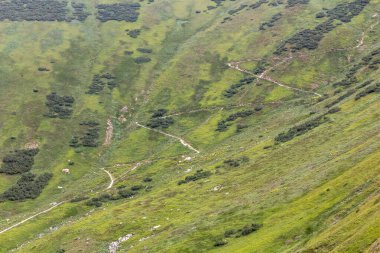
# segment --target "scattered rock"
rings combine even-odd
[[[125,236],[121,237],[116,241],[110,243],[109,248],[109,253],[116,253],[117,249],[118,249],[120,244],[125,241],[129,240],[133,235],[134,234],[128,234]]]

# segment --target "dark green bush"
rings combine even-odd
[[[229,122],[232,122],[238,119],[239,118],[244,118],[249,116],[253,114],[255,112],[252,110],[246,110],[232,114],[225,119],[226,120],[219,121],[217,126],[216,131],[223,132],[221,131],[226,131],[229,125],[230,125]]]
[[[0,173],[10,174],[8,175],[18,174],[30,171],[31,170],[34,163],[34,156],[36,156],[39,151],[39,149],[31,149],[29,150],[16,150],[5,156],[2,161],[3,165],[0,169]]]
[[[228,89],[224,91],[223,96],[229,98],[233,96],[238,93],[243,86],[253,83],[256,79],[255,77],[249,77],[239,80],[239,83],[231,85]]]
[[[292,7],[299,4],[308,4],[310,0],[288,0],[287,8],[288,7]]]
[[[242,236],[246,236],[250,234],[259,230],[263,225],[254,223],[254,224],[247,225],[242,228],[238,229],[232,229],[225,231],[224,236],[224,237],[229,238],[237,238]]]
[[[368,87],[363,91],[359,93],[355,96],[355,100],[359,100],[359,99],[368,95],[372,93],[380,93],[380,83],[377,83]]]
[[[69,201],[73,203],[84,201],[82,200],[86,200],[90,198],[89,197],[83,196],[82,197],[78,197],[74,198],[71,200]]]
[[[94,75],[93,80],[92,78],[92,83],[88,88],[88,92],[87,90],[86,94],[99,94],[105,87],[106,86],[111,90],[117,86],[117,84],[115,80],[115,77],[109,73],[104,73],[106,74],[98,75]]]
[[[306,122],[291,128],[286,132],[284,133],[280,133],[275,139],[276,143],[283,143],[289,141],[298,136],[302,135],[324,123],[328,121],[328,120],[329,119],[324,116],[320,116],[313,119],[306,121]]]
[[[147,124],[148,127],[153,128],[167,128],[174,123],[174,119],[171,117],[168,117],[164,118],[151,118],[149,122]]]
[[[143,179],[143,182],[149,182],[153,181],[153,179],[149,177],[147,177]]]
[[[131,189],[133,191],[138,191],[144,188],[144,186],[142,185],[134,185],[136,186],[132,186]]]
[[[137,194],[136,192],[131,190],[122,189],[118,191],[118,194],[123,198],[130,198],[136,195]]]
[[[100,4],[96,6],[97,10],[97,19],[98,19],[102,22],[110,21],[111,20],[120,21],[135,22],[137,21],[139,16],[139,12],[138,12],[141,6],[139,3],[116,3],[114,4]]]
[[[178,185],[180,185],[188,183],[192,181],[196,181],[201,179],[206,178],[212,175],[213,174],[209,171],[197,170],[198,171],[194,174],[190,176],[185,177],[185,179],[178,182]]]
[[[37,198],[48,183],[48,182],[52,177],[52,173],[46,173],[42,174],[38,177],[30,172],[27,172],[23,174],[22,173],[21,177],[14,186],[11,187],[7,190],[1,195],[1,199],[5,199],[7,200],[14,201],[28,199],[33,199]]]
[[[48,108],[48,111],[44,116],[52,118],[59,118],[63,119],[68,118],[70,117],[73,111],[72,107],[75,100],[72,96],[61,96],[57,95],[54,91],[52,93],[46,96],[47,101],[45,103]]]
[[[158,109],[154,111],[151,117],[153,118],[157,118],[162,117],[169,111],[165,109]]]
[[[135,63],[139,64],[146,63],[150,62],[151,60],[151,58],[142,56],[140,57],[138,57],[134,58]]]
[[[298,51],[302,49],[306,49],[313,50],[317,48],[324,35],[325,34],[333,30],[336,26],[334,23],[335,19],[344,22],[350,22],[353,17],[359,15],[362,10],[369,2],[369,0],[356,0],[349,3],[344,3],[338,4],[335,8],[326,11],[328,20],[318,25],[313,29],[306,29],[296,34],[281,44],[274,53],[276,54],[280,54],[283,52],[288,50],[288,46],[292,51]],[[300,3],[307,3],[309,0],[288,0],[288,6],[293,6]]]
[[[228,242],[225,240],[219,240],[214,243],[214,247],[220,247],[226,245]]]
[[[136,29],[128,31],[128,35],[132,38],[136,38],[140,35],[141,31],[140,29]]]
[[[269,21],[265,22],[260,25],[259,30],[266,30],[268,28],[273,27],[276,22],[281,19],[282,15],[281,13],[276,13],[278,14],[273,15]]]
[[[229,159],[224,161],[224,164],[229,166],[232,167],[238,167],[243,163],[245,163],[249,161],[249,158],[247,156],[243,156],[235,159]]]
[[[137,48],[137,52],[138,51],[142,53],[146,53],[149,54],[153,52],[153,50],[152,49],[144,48]]]

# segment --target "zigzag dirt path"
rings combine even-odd
[[[275,80],[268,76],[266,76],[266,73],[268,70],[264,72],[260,75],[257,75],[247,70],[240,67],[240,61],[234,61],[236,62],[232,62],[228,63],[228,66],[231,68],[250,75],[254,76],[259,79],[265,80],[287,89],[294,90],[299,92],[311,94],[315,95],[319,97],[322,97],[322,95],[318,93],[297,88],[286,85]],[[284,59],[287,61],[293,58],[292,57],[292,56],[289,58]],[[273,69],[273,67],[269,69],[269,70]]]
[[[140,124],[141,123],[135,122],[137,126],[153,131],[178,140],[182,145],[191,150],[197,153],[200,153],[200,151],[196,149],[190,144],[187,142],[182,138],[165,132],[142,125]]]

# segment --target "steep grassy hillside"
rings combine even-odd
[[[0,252],[306,252],[380,252],[380,120],[380,0],[135,0],[22,1],[10,0],[0,2],[0,157]]]

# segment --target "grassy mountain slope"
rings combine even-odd
[[[141,1],[140,15],[136,22],[113,21],[101,22],[96,18],[96,4],[111,4],[116,2],[81,0],[90,16],[83,22],[0,21],[0,60],[0,158],[14,150],[39,146],[31,172],[35,174],[52,173],[52,178],[36,199],[0,202],[0,252],[109,252],[109,244],[128,234],[133,236],[119,245],[118,252],[375,252],[379,249],[380,126],[378,119],[380,112],[379,92],[380,72],[378,68],[380,25],[379,0],[372,0],[349,21],[333,20],[333,30],[324,33],[315,49],[289,50],[274,54],[281,44],[303,30],[312,29],[327,21],[329,17],[316,18],[316,14],[330,11],[349,0],[312,0],[290,6],[293,1],[267,1],[255,8],[250,5],[263,1],[222,1],[172,0]],[[47,117],[46,96],[52,92],[74,97],[71,116],[63,119]],[[96,147],[69,147],[73,136],[82,137],[89,128],[83,121],[97,121],[99,130]],[[106,83],[99,94],[88,94],[95,76],[110,73],[117,87],[111,89]],[[171,118],[174,122],[159,132],[137,125],[148,126],[154,121],[151,114],[158,109],[166,109],[167,113],[156,121],[161,122]],[[15,185],[21,176],[0,174],[0,194]],[[6,231],[10,226],[62,202],[53,209]],[[259,27],[279,13],[282,17],[263,30]],[[254,81],[238,87],[233,85],[253,77]],[[127,34],[138,28],[140,33],[135,39]],[[138,63],[139,57],[149,58],[150,62]],[[112,132],[111,143],[102,143]],[[110,177],[103,169],[110,173],[115,181],[110,186]],[[100,206],[89,205],[93,197]],[[366,1],[352,1],[356,7]],[[182,144],[189,143],[198,153]],[[70,168],[70,174],[62,173],[65,168]],[[107,119],[113,124],[107,131]],[[262,66],[266,72],[257,72]]]

